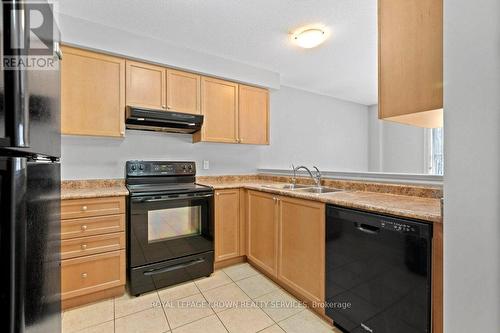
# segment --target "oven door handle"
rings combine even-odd
[[[190,261],[190,262],[185,263],[158,269],[146,271],[142,274],[146,276],[151,276],[168,272],[173,271],[179,269],[185,268],[205,262],[205,259],[201,258],[199,259]]]
[[[164,196],[160,197],[147,199],[141,198],[132,198],[132,202],[151,202],[170,201],[186,199],[190,199],[207,198],[213,197],[213,194],[208,194],[206,195],[197,195],[191,196],[187,195],[171,196],[173,197],[168,196]]]

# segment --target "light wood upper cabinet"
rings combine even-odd
[[[215,193],[215,262],[238,257],[240,254],[240,193],[239,189],[231,189],[229,190],[217,190]]]
[[[319,303],[324,300],[325,278],[325,205],[322,203],[279,196],[279,239],[278,262],[278,280],[302,295],[305,299]]]
[[[269,144],[269,95],[268,90],[244,85],[239,85],[239,117],[238,121],[239,127],[239,142],[246,144]]]
[[[126,60],[126,104],[131,105],[159,109],[166,109],[166,69],[162,67],[144,63]]]
[[[120,58],[70,47],[63,46],[64,59],[61,63],[61,125],[63,134],[122,137],[125,132],[124,112],[125,102],[125,60]]]
[[[278,257],[278,239],[277,202],[277,196],[271,194],[255,191],[248,191],[246,211],[247,209],[247,226],[248,230],[247,247],[247,257],[254,264],[271,275],[276,277],[277,273]]]
[[[206,77],[201,77],[201,110],[204,117],[204,123],[201,131],[197,132],[193,137],[193,142],[204,141],[215,142],[238,143],[238,128],[237,124],[238,114],[238,84],[232,82]]]
[[[378,0],[379,12],[378,18],[379,31],[379,118],[422,127],[442,127],[443,119],[443,0]]]
[[[201,77],[198,75],[182,71],[167,69],[166,76],[167,74],[167,109],[171,111],[194,114],[201,114],[201,90],[200,92]]]

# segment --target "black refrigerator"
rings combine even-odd
[[[51,46],[40,52],[29,43],[33,32],[30,16],[32,1],[3,1],[0,10],[0,28],[2,68],[0,78],[0,261],[2,267],[0,277],[0,332],[61,332],[60,295],[60,134],[60,107],[59,34],[55,24],[37,35],[42,44]],[[35,68],[10,65],[5,61],[10,58],[54,59],[56,66]],[[52,24],[52,10],[50,6],[41,7],[34,3],[32,9],[42,14],[45,22]]]

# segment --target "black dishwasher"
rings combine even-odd
[[[336,326],[345,332],[354,333],[422,333],[431,331],[431,254],[432,224],[369,213],[327,205],[326,244],[326,313],[334,322]]]

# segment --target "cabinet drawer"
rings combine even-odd
[[[100,216],[87,218],[71,219],[61,221],[61,239],[65,239],[105,234],[117,232],[125,230],[125,215],[123,214],[116,215]]]
[[[61,259],[67,259],[107,252],[125,249],[125,233],[123,232],[116,233],[101,235],[62,240],[61,245]]]
[[[61,286],[62,300],[66,299],[92,293],[110,288],[120,286],[125,284],[125,250],[120,250],[101,254],[87,256],[79,258],[63,260],[61,263]]]
[[[125,197],[106,197],[104,198],[78,199],[62,200],[61,205],[61,219],[67,219],[83,217],[99,216],[125,213]]]

